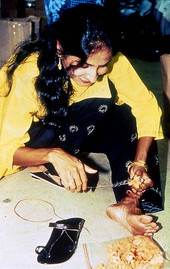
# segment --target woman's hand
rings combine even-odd
[[[85,164],[82,163],[79,159],[72,155],[59,148],[38,148],[40,149],[25,147],[19,147],[15,152],[13,158],[13,165],[28,167],[35,168],[35,171],[38,171],[37,169],[41,169],[39,171],[44,171],[43,164],[52,163],[59,176],[52,176],[55,181],[59,184],[63,184],[66,190],[74,191],[78,192],[87,190],[87,181],[88,181],[86,173],[92,174],[97,172],[97,170],[93,169]]]
[[[132,192],[137,194],[141,196],[144,191],[148,189],[148,188],[153,186],[153,182],[152,180],[149,176],[144,167],[136,165],[135,165],[133,166],[132,166],[129,172],[130,176],[130,180],[129,185],[131,188]]]
[[[68,153],[61,149],[55,148],[57,149],[51,149],[51,150],[48,154],[48,158],[50,163],[52,163],[54,167],[57,172],[60,179],[60,183],[68,190],[75,192],[86,191],[87,189],[87,181],[88,181],[87,177],[86,172],[92,174],[97,172],[97,170],[91,168],[85,164],[81,162],[78,158]]]
[[[138,140],[138,141],[135,158],[133,163],[129,165],[130,169],[129,170],[130,180],[129,184],[131,187],[132,192],[141,196],[144,191],[150,187],[154,186],[153,185],[153,182],[151,178],[149,176],[147,172],[148,169],[147,168],[146,162],[149,150],[151,145],[154,138],[152,137],[140,137]],[[141,162],[141,166],[136,164],[140,164]]]

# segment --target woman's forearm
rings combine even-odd
[[[43,164],[49,162],[48,157],[48,155],[51,150],[52,149],[46,148],[42,148],[38,149],[26,147],[19,147],[15,152],[13,158],[13,165],[22,166],[34,166]]]
[[[140,160],[144,161],[145,162],[146,162],[148,154],[148,152],[152,143],[152,142],[154,138],[152,137],[141,137],[140,139],[139,137],[137,148],[135,157],[135,161]]]

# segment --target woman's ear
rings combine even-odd
[[[56,41],[56,46],[58,55],[63,56],[63,49],[59,40]]]
[[[62,63],[62,59],[64,58],[63,53],[63,49],[59,40],[57,40],[56,43],[57,52],[58,56],[58,69],[61,70],[62,70],[62,66],[63,68]]]

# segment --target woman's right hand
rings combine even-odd
[[[15,152],[13,158],[13,165],[28,167],[36,167],[36,169],[46,163],[51,162],[57,172],[58,177],[53,177],[56,182],[63,185],[67,190],[74,192],[87,191],[87,181],[88,181],[86,173],[92,174],[97,172],[97,170],[93,169],[80,161],[78,158],[66,152],[60,148],[39,148],[19,147]]]
[[[97,172],[97,170],[93,169],[80,161],[78,158],[70,154],[59,148],[54,148],[53,150],[52,148],[48,154],[48,158],[49,162],[53,164],[54,167],[57,172],[60,179],[60,183],[67,189],[65,190],[69,190],[73,192],[87,191],[87,185],[88,179],[86,173],[88,173],[92,174]]]

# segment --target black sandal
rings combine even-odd
[[[85,221],[84,219],[80,218],[71,218],[64,220],[58,221],[55,223],[51,223],[50,222],[49,227],[54,227],[50,238],[46,246],[38,246],[34,251],[38,254],[37,261],[42,264],[55,264],[62,263],[66,261],[71,258],[73,254],[74,254],[78,244],[78,240]]]

